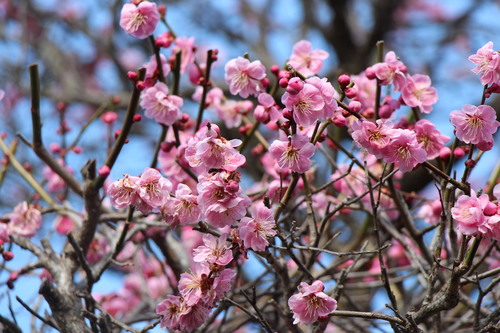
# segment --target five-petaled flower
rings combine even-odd
[[[324,293],[324,285],[321,281],[317,280],[310,285],[302,281],[298,287],[299,293],[290,297],[288,304],[292,311],[294,320],[293,324],[298,324],[298,323],[306,325],[326,317],[331,313],[336,310],[337,304],[336,300]]]
[[[120,21],[120,25],[126,32],[134,37],[141,39],[144,39],[153,34],[160,19],[160,16],[158,12],[156,3],[147,1],[143,1],[137,6],[130,3],[124,4],[121,12]]]
[[[225,79],[229,86],[230,92],[234,95],[239,94],[241,97],[246,98],[250,95],[257,95],[265,90],[262,81],[266,76],[265,66],[258,60],[251,62],[243,57],[239,57],[231,60],[225,65]]]
[[[309,159],[313,156],[315,149],[314,145],[310,143],[308,138],[298,134],[294,134],[288,138],[288,141],[275,140],[271,145],[269,149],[270,153],[276,158],[278,165],[282,168],[288,168],[297,173],[303,173],[310,169],[311,165],[311,160]]]

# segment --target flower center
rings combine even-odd
[[[298,162],[300,157],[298,153],[298,149],[293,147],[290,147],[282,153],[280,160],[280,164],[283,164],[288,163],[289,167],[293,166],[294,165],[298,165]]]
[[[403,160],[407,160],[410,159],[411,155],[410,149],[406,146],[402,146],[397,149],[398,156],[399,155]]]
[[[131,20],[127,25],[127,30],[133,31],[133,32],[137,31],[140,27],[140,26],[144,24],[148,18],[147,16],[140,14],[142,13],[137,13]]]

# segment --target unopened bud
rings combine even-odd
[[[283,88],[286,88],[288,84],[288,79],[284,77],[280,79],[279,82],[279,86]]]
[[[272,65],[270,69],[271,73],[276,76],[280,75],[279,74],[280,70],[279,66],[275,64],[276,65]]]
[[[357,95],[357,90],[354,88],[353,87],[345,89],[345,94],[347,98],[351,99],[356,97]]]
[[[455,158],[459,159],[465,156],[465,152],[463,148],[459,147],[458,147],[454,149],[453,153],[455,157]]]
[[[144,90],[146,87],[146,85],[144,81],[137,81],[136,84],[136,88],[140,91]]]
[[[128,71],[130,72],[127,72],[127,75],[128,79],[134,82],[136,82],[138,80],[138,76],[136,72],[132,71]]]
[[[338,77],[338,82],[341,88],[344,89],[348,86],[351,81],[351,79],[349,75],[343,74]]]
[[[98,171],[98,174],[102,177],[106,177],[110,174],[110,170],[109,166],[105,165],[101,167],[100,167]]]
[[[13,259],[14,257],[14,256],[13,252],[9,251],[4,251],[2,254],[2,256],[5,261],[9,261]]]

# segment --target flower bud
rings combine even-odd
[[[362,106],[362,105],[359,101],[353,100],[355,101],[351,101],[348,106],[351,111],[355,113],[357,113],[361,110]]]
[[[98,171],[99,176],[103,177],[107,177],[110,173],[110,169],[109,166],[105,165],[101,167],[100,167]]]
[[[270,68],[271,73],[276,76],[278,76],[280,71],[280,70],[279,66],[275,64],[276,65],[272,65]]]
[[[282,77],[279,81],[279,86],[283,88],[286,88],[288,84],[288,79],[283,77],[283,79]]]
[[[2,256],[5,261],[9,261],[13,259],[14,257],[14,256],[13,252],[9,251],[4,251],[2,254]]]
[[[128,71],[130,72],[127,72],[127,75],[128,79],[134,82],[136,82],[138,80],[138,76],[136,72],[132,71]]]
[[[288,81],[288,86],[287,84],[286,90],[289,94],[294,95],[298,94],[303,88],[304,87],[304,83],[300,78],[296,77],[294,77]]]
[[[353,87],[345,89],[345,94],[347,98],[351,99],[356,97],[357,95],[357,90],[354,88]]]
[[[343,74],[338,77],[338,82],[341,88],[344,89],[350,84],[351,80],[350,76],[346,74]]]
[[[442,147],[439,152],[439,156],[442,160],[447,161],[448,161],[451,155],[451,149],[448,147]]]
[[[454,149],[453,153],[455,157],[455,158],[459,159],[465,156],[465,152],[463,148],[459,147],[458,147]]]

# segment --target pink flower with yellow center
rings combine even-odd
[[[396,167],[400,169],[400,171],[405,172],[411,171],[417,164],[425,162],[427,158],[427,154],[423,147],[423,143],[418,143],[416,135],[413,131],[405,129],[396,129],[394,135],[390,143],[382,149],[382,156],[387,163],[394,163]]]
[[[306,325],[326,317],[331,313],[337,309],[337,301],[323,292],[324,288],[324,285],[321,281],[317,280],[310,285],[302,281],[298,287],[299,293],[290,297],[288,304],[293,313],[294,320],[293,324],[298,324],[298,323]]]
[[[455,133],[458,139],[466,143],[478,144],[481,145],[481,143],[493,141],[493,136],[500,124],[496,119],[496,112],[490,105],[481,105],[477,107],[473,105],[464,105],[461,110],[455,110],[450,113],[450,122],[456,129]]]
[[[497,83],[500,79],[500,60],[499,53],[493,49],[493,43],[490,41],[479,49],[476,54],[471,55],[468,59],[472,62],[477,65],[472,71],[477,74],[480,74],[480,78],[481,84],[486,85]]]
[[[157,9],[156,3],[147,1],[145,1],[136,6],[130,3],[125,4],[122,9],[120,17],[120,26],[124,29],[126,33],[140,39],[144,39],[153,34],[160,19],[160,16]]]
[[[325,51],[321,50],[312,50],[312,45],[309,41],[301,40],[294,45],[292,53],[288,62],[295,70],[299,72],[304,76],[308,77],[316,74],[322,69],[323,65],[323,61],[328,58],[329,54]]]
[[[310,169],[311,165],[311,160],[309,159],[313,156],[315,149],[314,145],[310,143],[308,138],[295,133],[294,135],[290,136],[288,141],[275,140],[271,145],[269,149],[270,153],[276,158],[278,165],[282,168],[288,168],[295,172],[303,173]]]
[[[426,113],[430,113],[432,106],[438,101],[438,96],[436,88],[431,87],[431,79],[426,75],[417,74],[413,76],[408,75],[406,80],[406,84],[402,90],[402,98],[406,105],[413,107],[419,107],[421,112]]]
[[[242,98],[246,98],[250,95],[257,95],[265,90],[263,83],[261,82],[266,76],[265,68],[259,60],[251,62],[243,57],[239,57],[231,60],[225,65],[225,79],[229,86],[230,92],[234,95],[239,94]]]

